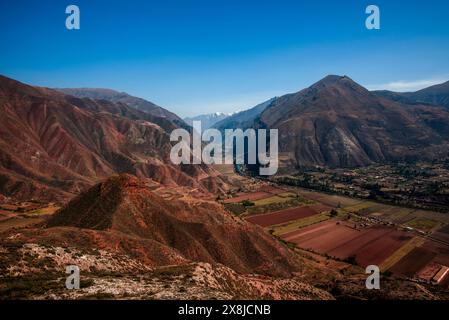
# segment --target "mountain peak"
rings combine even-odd
[[[144,253],[149,261],[159,264],[172,260],[174,252],[187,260],[224,264],[241,273],[260,273],[269,275],[288,276],[297,269],[297,263],[287,249],[261,229],[246,222],[239,221],[225,211],[220,205],[206,201],[197,201],[194,207],[190,202],[178,199],[170,200],[165,199],[147,187],[145,182],[130,174],[122,174],[110,178],[92,187],[78,196],[47,220],[47,227],[66,227],[86,229],[117,235],[134,242],[143,240],[146,245],[139,247],[139,252]]]
[[[352,79],[345,75],[344,76],[334,75],[328,75],[322,79],[311,86],[313,88],[322,88],[338,84],[356,84]]]
[[[327,83],[334,83],[347,76],[334,75],[330,74],[331,75],[328,75],[318,82]]]
[[[91,229],[104,230],[112,227],[114,218],[124,198],[133,193],[131,190],[135,189],[145,194],[146,198],[154,198],[152,192],[146,192],[145,184],[136,177],[129,174],[119,174],[121,175],[112,176],[100,183],[92,187],[75,198],[48,220],[48,226],[72,226]]]
[[[369,91],[364,87],[354,81],[349,77],[345,75],[344,76],[334,75],[329,75],[317,82],[310,87],[297,93],[303,95],[305,91],[310,95],[315,96],[319,92],[326,92],[330,94],[334,95],[337,91],[344,95],[349,94],[360,94],[364,95],[369,94]],[[332,88],[338,90],[328,90]]]

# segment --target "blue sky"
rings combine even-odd
[[[148,99],[182,116],[219,111],[230,112],[249,107],[276,95],[297,91],[330,74],[348,75],[356,81],[372,89],[385,88],[404,91],[416,89],[449,79],[449,0],[328,1],[200,0],[121,1],[117,0],[15,0],[0,2],[0,74],[31,84],[53,87],[102,87],[115,89]],[[71,4],[79,5],[81,13],[81,30],[70,31],[65,28],[65,7]],[[381,12],[381,30],[366,30],[365,25],[365,8],[370,4],[379,5]]]

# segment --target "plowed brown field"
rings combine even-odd
[[[271,213],[248,217],[246,220],[252,223],[257,224],[263,227],[277,225],[304,218],[320,213],[329,209],[328,207],[321,205],[315,205],[313,206],[307,206],[288,209]]]
[[[376,226],[364,229],[353,229],[351,224],[341,223],[338,224],[334,221],[327,221],[285,234],[281,237],[286,241],[296,243],[299,247],[312,250],[342,259],[354,256],[360,265],[364,266],[372,264],[379,264],[387,258],[405,243],[413,237],[405,232],[404,232],[381,226]]]

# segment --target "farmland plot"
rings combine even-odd
[[[282,239],[296,244],[302,248],[312,250],[322,254],[325,254],[342,259],[346,259],[353,256],[360,265],[365,266],[371,264],[379,264],[387,258],[404,244],[413,237],[405,232],[395,230],[391,228],[383,226],[376,226],[363,229],[358,229],[351,227],[351,224],[341,222],[329,221],[321,223],[282,235]]]
[[[293,208],[276,212],[254,216],[251,216],[245,219],[252,223],[257,224],[264,227],[283,224],[291,221],[312,216],[325,210],[327,207],[319,205],[315,206],[308,206]]]

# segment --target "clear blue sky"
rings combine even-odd
[[[183,116],[216,111],[229,112],[248,107],[271,97],[302,89],[328,74],[348,75],[358,82],[371,88],[414,89],[449,79],[449,0],[332,1],[232,0],[167,0],[161,1],[126,0],[39,0],[1,0],[0,5],[0,73],[30,84],[53,87],[105,87],[127,92],[150,100]],[[71,32],[65,28],[65,7],[70,4],[79,5],[81,12],[81,30]],[[377,4],[381,10],[381,31],[370,31],[365,28],[365,7],[370,4]]]

